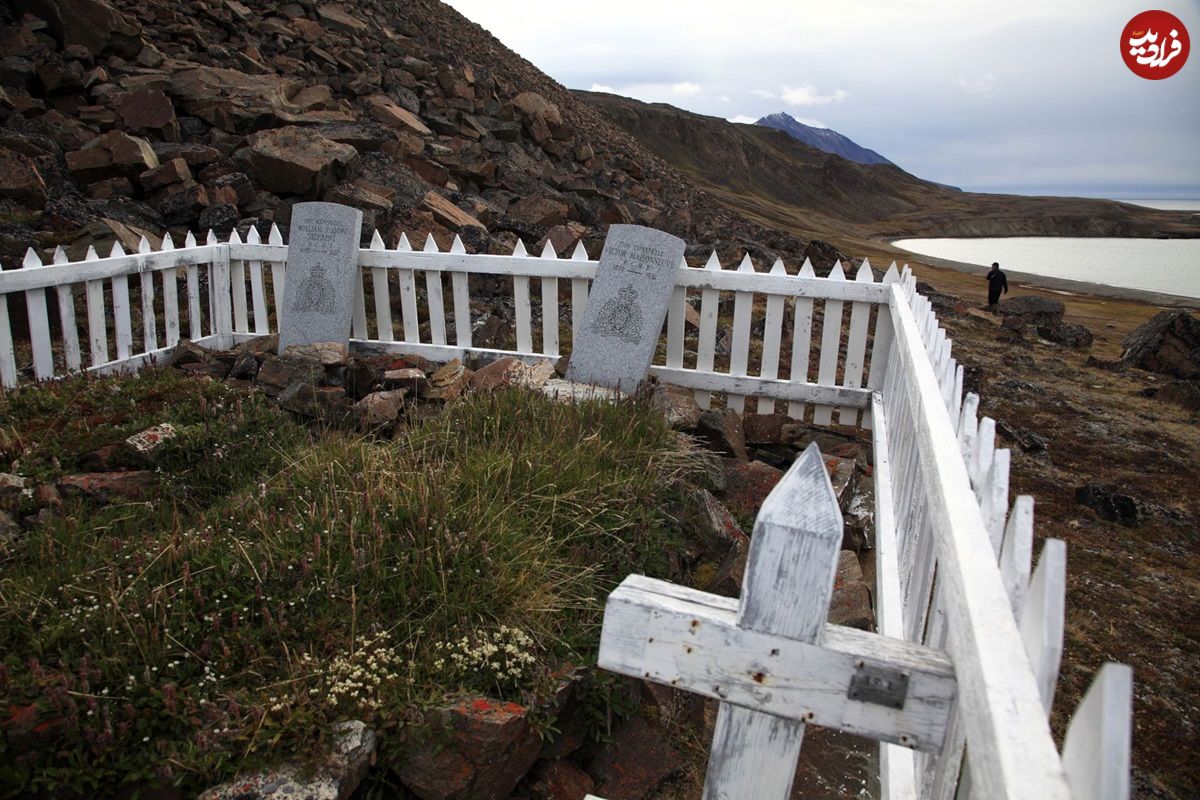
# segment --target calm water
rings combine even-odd
[[[1065,237],[957,238],[908,239],[895,241],[896,246],[921,255],[986,266],[997,260],[1002,269],[1051,277],[1200,298],[1200,239],[1069,238]]]

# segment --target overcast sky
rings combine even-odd
[[[520,0],[448,0],[450,4],[566,87],[603,90],[735,120],[749,121],[782,110],[803,121],[833,128],[918,176],[972,190],[1141,198],[1200,198],[1200,51],[1200,1],[1050,0],[741,0],[735,3],[704,0]],[[1182,20],[1195,46],[1182,70],[1171,78],[1152,82],[1133,75],[1120,59],[1119,40],[1126,21],[1149,7],[1169,11]]]

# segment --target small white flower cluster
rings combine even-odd
[[[477,630],[472,637],[463,637],[457,641],[435,644],[438,654],[433,666],[439,669],[449,669],[457,675],[469,678],[472,682],[483,681],[482,689],[503,688],[515,688],[531,675],[537,663],[533,639],[521,629],[503,625],[490,634]]]
[[[344,651],[318,671],[324,685],[311,687],[309,694],[313,696],[324,694],[325,703],[334,708],[346,702],[361,711],[377,710],[381,704],[380,690],[387,684],[407,677],[399,674],[399,670],[405,662],[389,643],[389,635],[386,631],[364,641],[354,652]],[[303,660],[311,663],[312,658],[305,653]]]

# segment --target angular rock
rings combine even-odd
[[[64,46],[79,45],[91,56],[98,56],[114,45],[125,56],[135,56],[139,48],[137,41],[139,27],[105,0],[20,0],[17,4],[47,22],[56,39]]]
[[[657,384],[652,394],[651,402],[664,416],[668,424],[673,428],[679,430],[693,430],[699,422],[701,410],[695,400],[694,392],[689,389],[669,384]]]
[[[396,421],[404,407],[404,400],[407,393],[405,389],[396,389],[392,390],[372,392],[356,403],[354,409],[362,426],[373,427],[389,424]]]
[[[1135,498],[1115,487],[1097,484],[1087,484],[1076,489],[1075,501],[1090,508],[1103,520],[1115,522],[1126,527],[1138,527],[1143,520],[1142,504]]]
[[[998,307],[998,313],[1005,318],[1016,317],[1024,324],[1053,326],[1060,322],[1065,309],[1065,304],[1059,300],[1031,295],[1024,295],[1003,300]]]
[[[462,228],[471,226],[484,228],[483,224],[475,217],[459,208],[450,201],[437,193],[431,191],[426,194],[421,202],[421,206],[431,212],[438,223],[451,230],[456,231]]]
[[[267,354],[263,358],[257,377],[259,387],[269,396],[275,396],[291,385],[300,383],[314,385],[323,379],[325,371],[319,360],[310,356],[294,356],[284,357]]]
[[[334,5],[321,5],[316,9],[322,23],[332,28],[351,34],[359,33],[368,30],[368,25],[350,14],[338,6]]]
[[[156,139],[171,142],[178,142],[180,138],[180,127],[171,99],[159,89],[143,89],[126,94],[117,104],[116,111],[120,116],[126,130],[141,134],[152,134]]]
[[[420,396],[425,394],[428,389],[428,380],[424,371],[418,368],[408,367],[386,370],[382,373],[380,384],[386,389],[405,389],[411,394]]]
[[[782,477],[783,471],[759,461],[744,461],[732,458],[723,458],[722,462],[725,478],[725,488],[722,495],[728,506],[736,513],[742,514],[745,518],[752,519],[756,517],[763,501]]]
[[[159,160],[149,142],[142,138],[131,136],[120,131],[111,131],[95,138],[81,149],[66,154],[67,165],[72,174],[85,182],[122,176],[133,177],[159,166]]]
[[[145,189],[151,190],[174,184],[190,181],[192,176],[186,161],[182,158],[175,158],[153,169],[148,170],[139,175],[139,181]]]
[[[454,359],[437,369],[429,378],[429,384],[424,396],[427,399],[450,401],[460,396],[468,384],[472,373],[466,369],[459,359]]]
[[[1094,334],[1084,326],[1076,323],[1062,321],[1053,325],[1040,324],[1036,326],[1037,335],[1043,339],[1058,344],[1074,348],[1085,349],[1091,346],[1094,340]]]
[[[1139,367],[1150,371],[1186,379],[1200,377],[1200,320],[1184,310],[1169,310],[1161,312],[1128,335],[1122,343],[1124,349],[1121,359],[1121,365]]]
[[[773,444],[783,441],[784,435],[784,427],[793,421],[788,415],[780,413],[770,414],[745,414],[743,418],[743,426],[745,442],[749,444]]]
[[[509,209],[509,213],[513,216],[537,226],[550,226],[557,225],[565,221],[569,208],[568,204],[545,197],[533,196],[521,199]]]
[[[843,513],[846,511],[850,500],[853,495],[856,483],[856,464],[854,460],[831,455],[824,455],[823,460],[831,482],[835,496]]]
[[[79,494],[101,500],[107,500],[113,498],[139,498],[147,495],[154,489],[156,481],[154,472],[147,470],[135,470],[137,471],[88,473],[66,476],[59,479],[58,488],[66,494]]]
[[[41,209],[45,206],[47,198],[47,189],[43,179],[35,163],[25,155],[0,146],[0,199],[12,199],[30,208]]]
[[[297,382],[290,385],[278,394],[277,401],[282,408],[307,418],[334,426],[341,426],[349,420],[353,412],[353,404],[339,387],[318,387],[309,383]]]
[[[198,800],[349,800],[365,777],[375,754],[377,743],[376,735],[360,721],[348,721],[335,726],[332,750],[316,770],[311,771],[295,766],[288,766],[236,779],[201,793]]]
[[[541,744],[540,738],[527,719],[528,709],[515,703],[476,698],[462,701],[435,714],[435,722],[425,736],[410,734],[397,772],[405,787],[424,800],[486,800],[508,796],[537,759]]]
[[[857,555],[852,550],[842,550],[839,556],[830,608],[827,621],[834,624],[866,630],[872,630],[875,623],[871,602],[869,589],[865,583]]]
[[[665,734],[640,717],[636,716],[626,721],[614,731],[612,739],[585,768],[596,784],[596,794],[609,800],[641,800],[682,767],[683,759],[668,743]]]
[[[1192,412],[1200,412],[1200,381],[1192,380],[1183,380],[1165,384],[1157,389],[1154,395],[1155,399],[1164,402],[1172,403]]]
[[[334,109],[311,109],[309,98],[301,94],[305,87],[299,81],[273,75],[252,75],[237,70],[206,66],[198,66],[174,73],[169,82],[171,93],[186,114],[200,118],[228,133],[246,134],[279,124],[345,122],[353,122],[354,116],[346,111]],[[291,98],[303,99],[307,106],[296,105]]]
[[[434,135],[429,127],[415,114],[403,108],[384,95],[374,95],[366,99],[372,118],[385,125],[403,132],[422,137],[428,137]]]
[[[696,426],[696,435],[703,445],[714,451],[747,461],[749,456],[747,451],[741,415],[729,409],[703,411]]]
[[[240,155],[247,167],[247,172],[258,185],[270,191],[298,195],[311,199],[318,198],[328,189],[357,173],[360,165],[357,151],[351,146],[338,143],[303,128],[293,126],[258,132],[249,138],[247,150]]]

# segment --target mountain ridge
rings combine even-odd
[[[830,128],[821,128],[800,122],[785,112],[777,112],[760,118],[753,124],[783,131],[798,140],[822,150],[861,164],[885,164],[894,165],[894,162],[875,151],[858,144],[843,134]]]

